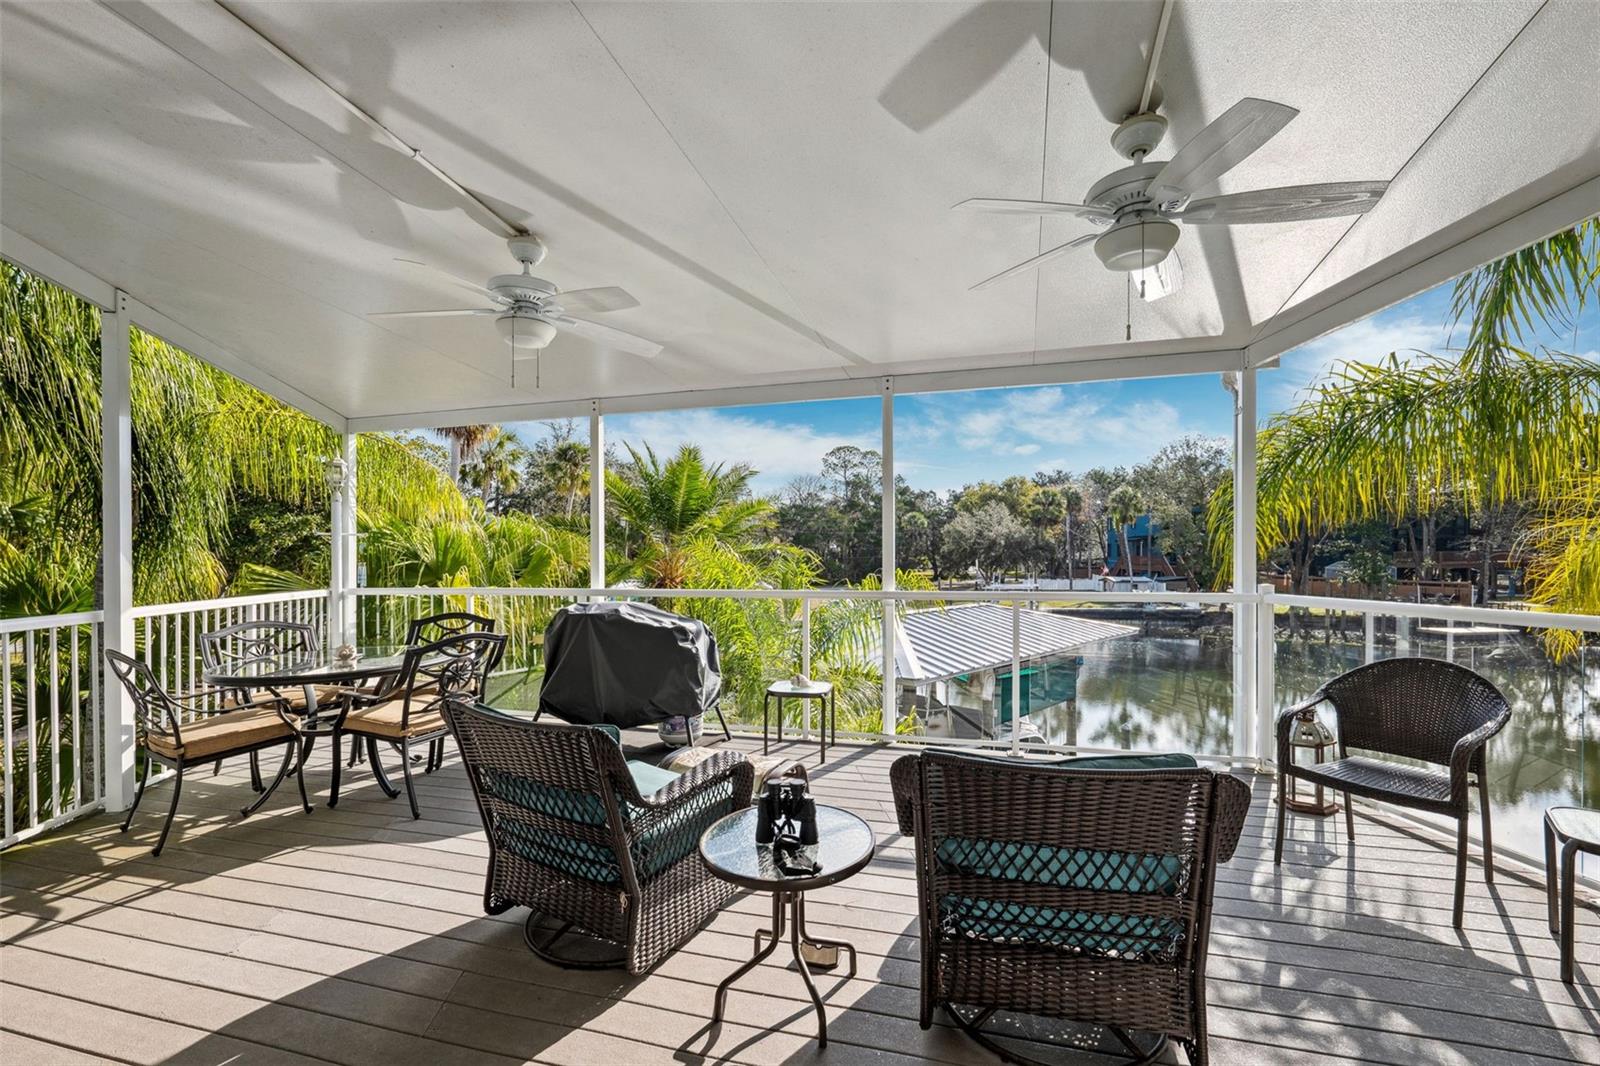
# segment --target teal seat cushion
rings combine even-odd
[[[635,786],[642,797],[648,798],[672,782],[679,776],[678,772],[670,770],[642,761],[628,760],[627,767]]]
[[[1183,861],[1176,855],[1057,847],[1024,841],[945,837],[935,843],[935,859],[944,873],[1004,882],[1050,885],[1079,890],[1170,896],[1182,891]],[[946,933],[1004,942],[1029,942],[1125,957],[1167,953],[1183,932],[1182,923],[1169,919],[1052,908],[950,893],[939,901],[939,920]],[[1191,755],[1171,754],[1088,756],[1028,764],[1075,770],[1136,770],[1191,769],[1199,765]]]

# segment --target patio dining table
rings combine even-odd
[[[354,701],[349,692],[330,705],[319,700],[319,688],[338,687],[352,691],[360,688],[376,696],[389,688],[400,677],[408,647],[400,644],[359,645],[354,659],[341,659],[323,647],[309,652],[297,650],[226,663],[206,670],[202,677],[209,686],[253,692],[266,691],[281,697],[298,687],[304,694],[303,707],[290,707],[290,712],[303,717],[298,729],[303,738],[296,773],[305,765],[317,736],[330,736],[334,743],[332,777],[328,806],[337,807],[342,761],[339,750],[339,733]],[[387,793],[393,791],[380,764],[375,761],[372,770]]]

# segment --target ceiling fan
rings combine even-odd
[[[973,292],[1040,266],[1089,243],[1106,269],[1130,274],[1143,299],[1154,300],[1169,294],[1181,284],[1181,269],[1175,249],[1182,232],[1178,225],[1229,225],[1290,222],[1360,214],[1370,209],[1387,190],[1388,181],[1337,182],[1257,190],[1196,199],[1192,196],[1234,168],[1284,128],[1300,112],[1288,105],[1254,98],[1242,99],[1205,127],[1169,160],[1149,160],[1169,128],[1166,118],[1157,113],[1155,74],[1174,1],[1168,0],[1162,11],[1137,110],[1118,125],[1110,137],[1115,150],[1133,163],[1104,176],[1090,187],[1082,203],[976,198],[954,204],[954,210],[1075,217],[1108,229],[1084,234],[1000,272],[970,287]]]
[[[506,241],[511,254],[522,266],[521,273],[493,275],[484,286],[429,267],[491,302],[492,306],[481,307],[370,313],[370,318],[493,316],[501,337],[512,347],[514,357],[524,351],[535,353],[549,345],[560,332],[568,332],[620,351],[645,357],[658,356],[664,346],[618,328],[577,316],[624,310],[639,306],[639,301],[622,288],[611,286],[562,291],[553,283],[532,275],[531,269],[543,260],[548,249],[537,235],[521,234]],[[413,260],[401,261],[426,266]]]

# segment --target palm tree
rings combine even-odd
[[[516,491],[520,483],[520,469],[529,452],[514,433],[499,426],[493,426],[476,450],[474,459],[462,468],[462,476],[466,483],[482,493],[487,508],[492,512],[498,510],[500,502],[505,496]]]
[[[238,497],[249,495],[287,507],[324,511],[329,500],[321,463],[339,447],[332,429],[150,335],[135,330],[131,339],[134,464],[134,561],[136,602],[151,603],[215,597],[229,576],[219,559]],[[100,397],[98,315],[79,299],[10,265],[4,265],[0,331],[0,500],[13,516],[0,539],[0,611],[12,614],[44,614],[64,603],[94,602],[99,544]],[[432,516],[467,517],[466,504],[437,468],[390,435],[362,434],[358,439],[358,509],[412,520]],[[16,516],[32,511],[40,521],[25,533]]]
[[[1027,519],[1045,552],[1046,560],[1049,561],[1048,538],[1048,530],[1060,526],[1065,513],[1065,501],[1061,492],[1053,487],[1042,487],[1031,494],[1026,503]]]
[[[1069,580],[1074,577],[1075,558],[1076,554],[1073,533],[1073,520],[1081,514],[1084,506],[1084,497],[1082,492],[1076,485],[1069,483],[1060,489],[1063,505],[1063,535],[1066,552],[1067,574]]]
[[[1125,483],[1114,490],[1107,499],[1106,514],[1118,529],[1127,571],[1127,575],[1130,579],[1134,576],[1133,559],[1131,553],[1128,532],[1128,528],[1144,511],[1144,504],[1137,490],[1130,484]]]
[[[572,440],[562,440],[552,446],[542,471],[554,490],[564,497],[566,519],[572,519],[577,497],[588,490],[590,474],[590,449],[588,445]]]
[[[1482,524],[1501,507],[1525,506],[1535,515],[1527,543],[1537,550],[1532,566],[1535,599],[1552,610],[1600,613],[1600,595],[1586,541],[1570,546],[1566,538],[1589,532],[1600,489],[1600,364],[1567,353],[1525,350],[1524,337],[1536,327],[1564,331],[1594,292],[1600,268],[1600,223],[1593,219],[1458,279],[1451,313],[1467,325],[1464,348],[1448,355],[1423,354],[1404,362],[1392,355],[1376,365],[1340,364],[1297,407],[1271,419],[1258,438],[1258,548],[1263,555],[1282,543],[1375,519],[1400,524],[1433,511],[1439,500],[1453,498]],[[1219,562],[1231,553],[1231,484],[1224,482],[1210,504],[1210,531]],[[1557,635],[1552,650],[1577,645]],[[1481,567],[1487,594],[1489,566]]]
[[[489,437],[492,426],[473,424],[438,428],[437,433],[446,438],[449,448],[449,458],[448,473],[451,481],[460,486],[461,482],[463,464],[471,459],[475,452]]]

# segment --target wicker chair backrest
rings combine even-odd
[[[491,633],[495,631],[495,621],[491,618],[467,612],[445,612],[413,620],[408,625],[405,643],[411,645],[433,642],[455,635],[474,631]]]
[[[920,816],[917,827],[920,862],[931,886],[927,901],[938,912],[930,916],[946,935],[992,941],[1040,943],[1075,951],[1180,964],[1204,948],[1195,927],[1208,903],[1215,861],[1232,853],[1249,799],[1248,788],[1234,778],[1203,769],[1149,770],[1077,770],[937,753],[922,754]]]
[[[491,848],[512,850],[526,860],[556,869],[568,876],[609,884],[633,881],[625,812],[626,801],[637,798],[621,747],[606,732],[596,727],[531,721],[481,709],[452,698],[444,706],[480,807]]]
[[[1439,659],[1401,658],[1380,661],[1357,668],[1324,684],[1323,693],[1336,710],[1339,740],[1348,747],[1446,765],[1450,764],[1453,746],[1463,737],[1492,722],[1510,717],[1509,703],[1493,684],[1469,669]]]

